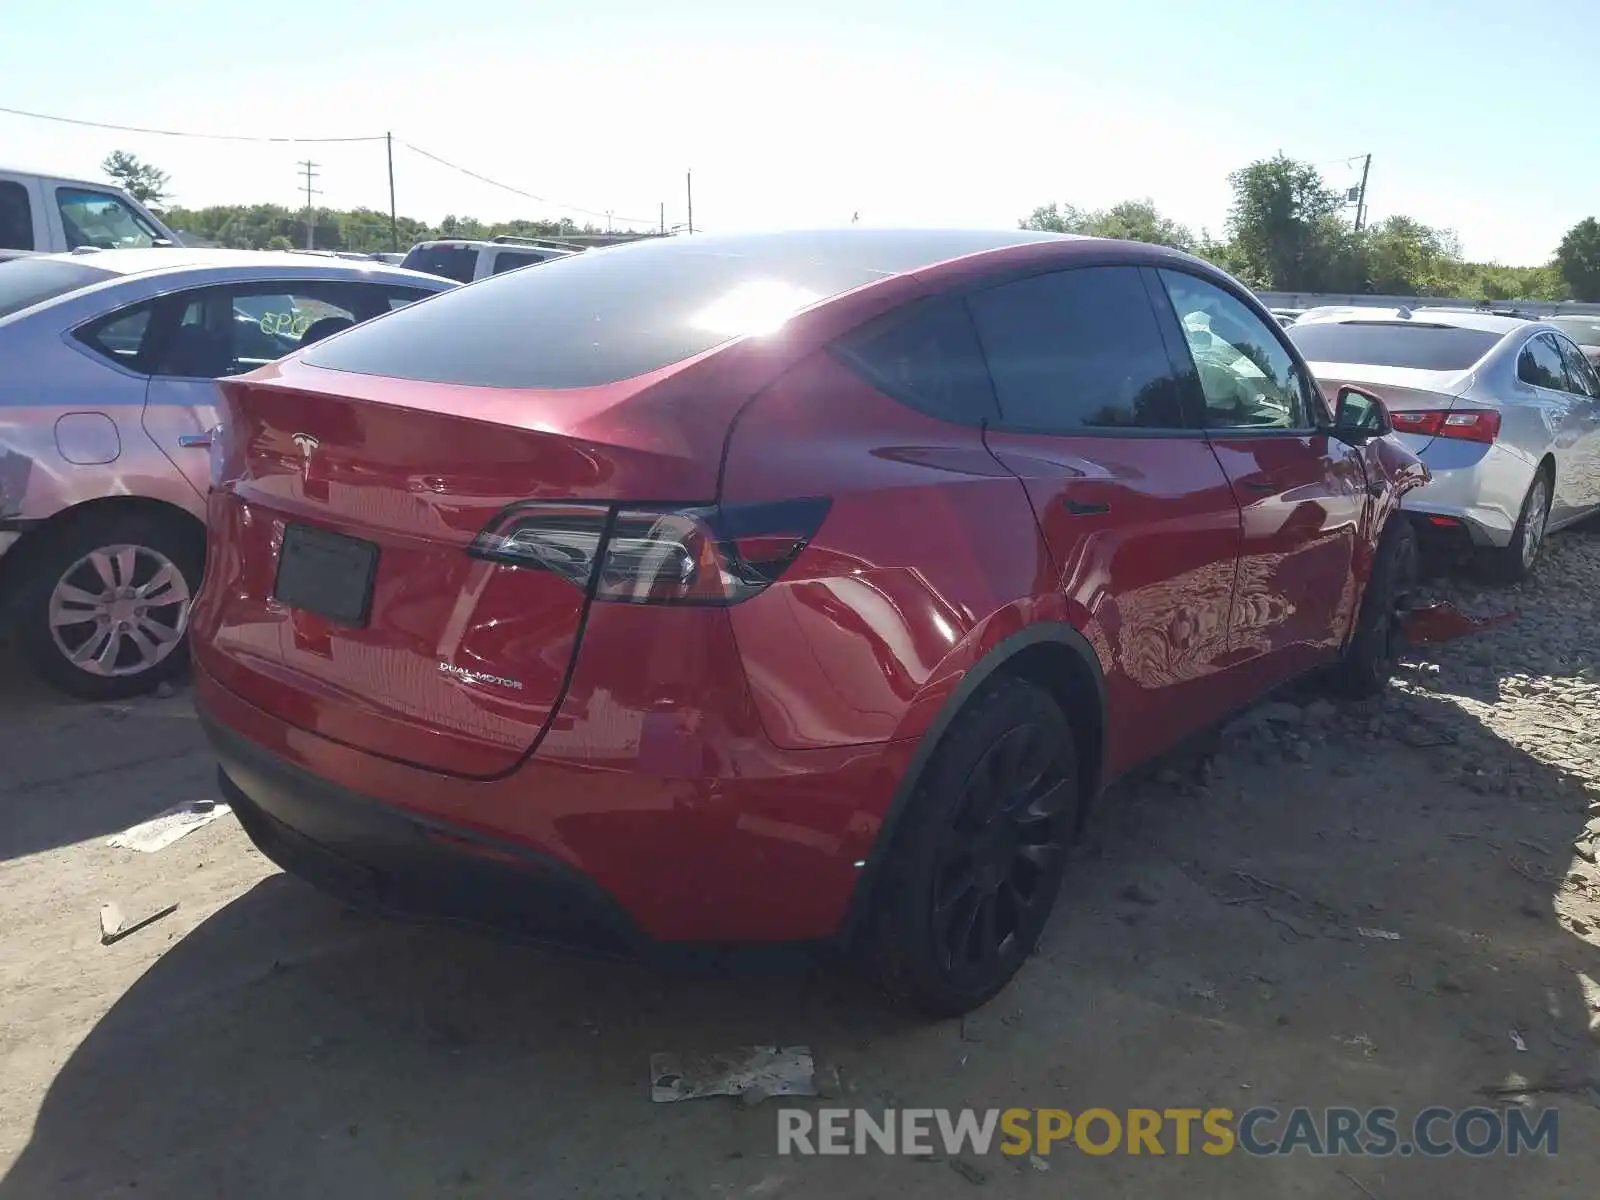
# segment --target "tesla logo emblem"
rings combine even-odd
[[[312,436],[301,433],[297,433],[292,436],[293,443],[300,451],[303,457],[309,460],[314,451],[318,448],[319,444],[318,440]]]

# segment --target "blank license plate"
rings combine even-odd
[[[284,531],[273,595],[284,604],[322,616],[343,626],[364,627],[368,621],[379,548],[375,543],[303,525],[291,524]]]

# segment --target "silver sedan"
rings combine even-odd
[[[209,433],[218,420],[217,378],[246,372],[350,326],[455,286],[453,281],[372,262],[360,263],[308,255],[166,248],[27,257],[0,264],[0,570],[0,604],[10,608],[11,624],[40,673],[67,693],[104,700],[149,689],[183,668],[188,611],[203,572]]]
[[[1572,523],[1600,508],[1600,375],[1570,338],[1550,323],[1470,311],[1419,307],[1415,309],[1349,309],[1309,313],[1286,331],[1310,363],[1323,391],[1330,396],[1350,382],[1377,393],[1389,407],[1396,432],[1428,464],[1433,482],[1405,497],[1421,533],[1474,551],[1505,581],[1521,580],[1532,570],[1547,532]]]

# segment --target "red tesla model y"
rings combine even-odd
[[[220,758],[223,787],[251,838],[282,866],[348,897],[626,953],[683,944],[842,940],[865,952],[891,990],[934,1013],[962,1012],[998,992],[1036,944],[1063,878],[1067,845],[1104,782],[1292,678],[1322,667],[1352,692],[1382,688],[1393,665],[1415,546],[1396,504],[1426,473],[1391,437],[1381,402],[1349,388],[1330,407],[1279,326],[1246,289],[1204,262],[1158,247],[1031,232],[852,230],[659,239],[573,256],[441,294],[230,383],[213,463],[209,561],[192,622],[199,708]]]

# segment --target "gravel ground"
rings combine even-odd
[[[980,1193],[1099,1197],[1187,1192],[1259,1200],[1436,1195],[1593,1196],[1600,1179],[1600,727],[1600,532],[1555,536],[1536,582],[1508,590],[1435,580],[1432,592],[1480,615],[1517,610],[1516,620],[1470,637],[1420,647],[1382,702],[1337,706],[1311,692],[1284,697],[1233,723],[1208,758],[1178,757],[1116,787],[1093,826],[1039,954],[1002,998],[964,1022],[920,1023],[886,1012],[871,993],[826,971],[693,981],[354,914],[274,872],[225,818],[150,856],[106,847],[105,837],[178,801],[214,795],[210,766],[184,694],[110,708],[62,703],[0,667],[0,1171],[0,1200],[111,1196],[588,1197],[923,1197]],[[821,1102],[873,1106],[1225,1107],[1499,1105],[1523,1096],[1560,1112],[1559,1155],[1520,1158],[1097,1156],[1059,1147],[1044,1166],[1011,1159],[782,1158],[776,1155],[776,1101],[649,1103],[648,1056],[762,1042],[811,1045],[843,1098]],[[108,901],[134,919],[177,901],[172,915],[108,947],[100,944],[97,916]]]

